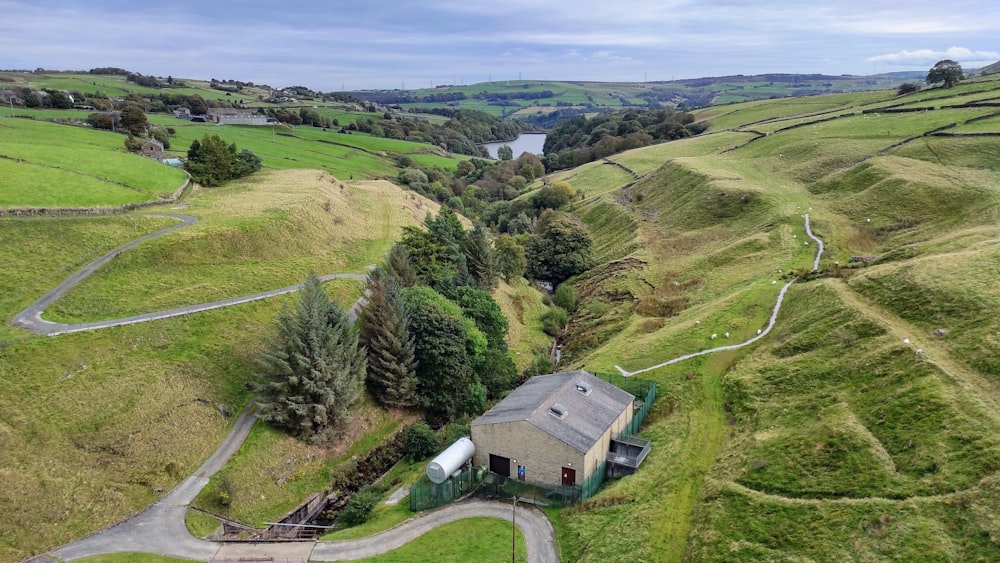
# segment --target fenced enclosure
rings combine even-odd
[[[410,487],[409,502],[410,510],[414,512],[435,508],[452,502],[474,491],[477,485],[475,477],[477,470],[467,465],[440,484],[433,483],[425,475],[417,483]]]

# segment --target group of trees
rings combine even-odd
[[[262,361],[265,382],[261,387],[264,418],[298,436],[315,438],[344,419],[349,405],[357,398],[363,382],[373,397],[388,408],[421,408],[429,422],[439,424],[463,415],[482,413],[488,400],[497,397],[515,383],[518,373],[506,345],[508,322],[490,292],[501,274],[500,259],[482,225],[466,231],[454,212],[444,206],[437,216],[426,218],[426,230],[409,228],[400,242],[393,246],[384,264],[370,272],[367,285],[367,300],[354,331],[341,308],[330,302],[317,278],[311,275],[303,287],[296,309],[287,309],[279,316],[275,333]]]
[[[656,142],[680,139],[702,132],[703,128],[694,122],[694,116],[689,113],[667,109],[631,110],[623,112],[602,114],[592,117],[578,116],[562,121],[548,132],[543,149],[547,169],[551,170],[574,167],[627,150],[649,145]]]
[[[187,153],[185,168],[196,182],[204,186],[217,186],[229,180],[245,176],[261,169],[261,159],[248,149],[238,150],[235,143],[227,144],[220,136],[206,134],[201,141],[193,141]]]
[[[426,111],[450,118],[444,124],[434,123],[426,119],[405,114],[384,113],[380,119],[373,117],[359,120],[344,127],[344,131],[359,131],[379,137],[405,140],[432,144],[454,153],[485,157],[489,154],[477,144],[488,142],[514,139],[520,134],[522,126],[518,121],[502,119],[481,111],[444,109],[439,108]]]

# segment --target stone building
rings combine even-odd
[[[616,446],[616,441],[632,420],[635,396],[585,371],[572,371],[534,377],[512,392],[471,424],[471,437],[475,446],[474,465],[487,467],[494,473],[507,477],[547,484],[569,486],[580,485],[595,473]]]
[[[147,157],[157,160],[163,159],[165,155],[164,145],[160,141],[153,139],[148,139],[141,145],[140,154]]]

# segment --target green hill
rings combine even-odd
[[[881,93],[765,101],[703,110],[700,116],[714,133],[616,155],[611,160],[640,173],[640,180],[593,174],[599,163],[558,174],[588,196],[571,208],[592,230],[598,252],[604,263],[574,281],[582,302],[571,320],[564,350],[572,365],[598,371],[637,370],[690,352],[717,346],[713,333],[727,344],[745,341],[767,322],[780,283],[810,269],[814,247],[805,245],[802,214],[808,212],[827,249],[819,275],[805,276],[791,288],[774,332],[754,346],[682,362],[641,375],[658,382],[662,393],[642,433],[653,440],[653,452],[636,475],[613,483],[583,507],[560,514],[561,545],[567,560],[608,560],[623,552],[644,560],[988,560],[1000,557],[1000,354],[997,345],[1000,284],[1000,178],[995,160],[1000,130],[996,108],[982,101],[1000,94],[1000,82],[986,78],[903,98]],[[891,109],[933,99],[919,112],[891,113]]]

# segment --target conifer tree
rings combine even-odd
[[[265,382],[261,387],[261,418],[278,426],[301,438],[313,438],[347,418],[349,406],[357,399],[365,373],[365,354],[358,346],[358,337],[348,316],[337,303],[331,301],[316,275],[311,273],[303,285],[298,302],[292,310],[286,307],[278,317],[276,330],[261,360]]]
[[[386,268],[388,273],[392,275],[400,288],[412,287],[418,283],[418,278],[416,273],[410,262],[409,254],[405,246],[395,243],[391,248],[386,261]]]
[[[377,268],[368,276],[368,302],[360,317],[360,339],[367,352],[367,367],[366,386],[375,398],[384,405],[392,407],[410,407],[417,403],[416,387],[417,383],[416,369],[417,365],[414,353],[414,339],[410,336],[399,287],[394,277],[382,268]]]
[[[466,258],[468,272],[478,286],[490,291],[496,287],[499,276],[499,267],[497,254],[485,228],[480,222],[467,235],[463,248]]]

